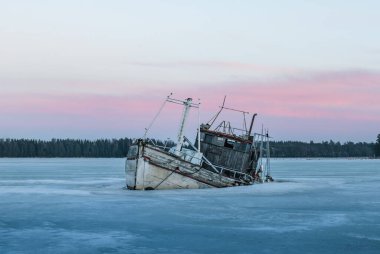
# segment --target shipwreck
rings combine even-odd
[[[126,179],[126,185],[128,189],[135,190],[187,189],[212,188],[232,187],[273,181],[270,166],[270,159],[269,134],[261,129],[261,133],[253,133],[254,120],[257,114],[253,114],[248,129],[246,118],[251,113],[244,111],[225,107],[225,97],[221,107],[214,117],[208,122],[204,124],[199,124],[199,111],[200,103],[194,103],[191,98],[184,100],[173,99],[171,95],[167,97],[153,121],[157,118],[167,102],[183,105],[183,112],[180,121],[176,144],[170,148],[166,146],[156,144],[146,137],[149,127],[146,129],[144,137],[135,141],[130,147],[127,155],[125,167]],[[184,132],[190,108],[198,108],[198,127],[195,141],[191,142],[188,138],[184,136]],[[220,121],[218,125],[215,124],[223,110],[231,110],[243,115],[243,129],[232,127],[230,122],[225,120]]]

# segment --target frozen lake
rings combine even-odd
[[[380,253],[380,160],[335,160],[278,159],[272,161],[272,176],[281,182],[243,187],[220,189],[157,191],[124,191],[124,159],[0,159],[0,253],[213,253]]]

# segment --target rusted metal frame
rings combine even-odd
[[[231,169],[219,166],[214,166],[221,169],[221,172],[226,171],[233,172],[234,174],[234,178],[237,179],[242,179],[239,177],[240,178],[236,178],[236,174],[237,174],[248,177],[249,180],[250,178],[253,182],[253,177],[243,172],[238,171]]]
[[[209,133],[214,134],[220,137],[223,137],[235,140],[236,141],[243,143],[247,143],[251,144],[252,142],[252,141],[245,139],[240,138],[236,136],[225,133],[220,132],[211,130],[202,129],[201,132]]]

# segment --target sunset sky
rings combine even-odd
[[[190,97],[201,102],[201,121],[209,121],[227,95],[226,106],[258,114],[255,131],[259,133],[262,123],[276,140],[320,141],[324,140],[373,142],[380,131],[380,32],[380,1],[320,0],[256,1],[192,0],[86,1],[0,0],[0,138],[100,138],[141,137],[167,95],[172,92],[176,98],[183,99]],[[175,139],[182,108],[177,105],[168,105],[149,133],[150,137]],[[196,135],[197,111],[191,112],[187,135],[192,138]],[[226,113],[222,117],[228,117],[238,127],[242,127],[241,114]]]

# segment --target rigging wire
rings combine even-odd
[[[145,132],[143,138],[144,139],[146,139],[146,136],[148,132],[153,125],[156,120],[162,111],[164,107],[165,106],[167,101],[170,97],[173,94],[171,93],[166,99],[161,106],[159,110],[147,128],[145,128]]]

